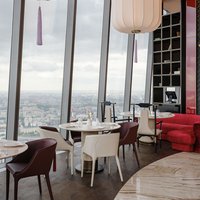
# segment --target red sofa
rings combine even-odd
[[[171,118],[168,118],[162,119],[162,139],[167,140],[172,143],[172,148],[177,150],[184,151],[193,151],[200,152],[200,115],[184,114],[174,114],[175,116]]]

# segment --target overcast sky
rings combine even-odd
[[[56,0],[44,1],[26,0],[24,34],[24,42],[22,68],[22,82],[21,86],[22,90],[57,90],[61,91],[62,87],[62,80],[64,53],[65,38],[67,11],[67,0]],[[98,86],[98,76],[99,72],[102,24],[103,12],[103,0],[78,0],[76,34],[74,65],[74,75],[73,90],[97,90]],[[117,32],[111,28],[109,55],[108,86],[108,90],[123,90],[124,86],[124,81],[126,60],[127,34]],[[10,45],[11,36],[12,14],[12,6],[13,0],[1,0],[0,3],[0,90],[7,90],[8,86]],[[146,50],[148,39],[147,35],[141,34],[136,37],[138,37],[138,56],[139,62],[135,65],[134,72],[134,82],[137,82],[137,90],[144,90],[144,84],[146,61]],[[42,8],[43,30],[43,46],[36,46],[37,22],[37,15],[39,3]]]

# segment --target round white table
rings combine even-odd
[[[168,118],[174,117],[174,114],[170,112],[158,112],[157,111],[156,116],[157,119]],[[129,110],[128,112],[123,112],[119,114],[123,116],[126,117],[133,117],[133,112],[132,114]],[[154,119],[154,112],[150,112],[149,119]],[[136,118],[140,118],[140,113],[136,112],[135,115]]]
[[[15,156],[22,153],[27,150],[28,146],[28,145],[22,142],[10,140],[4,140],[4,139],[2,140],[1,138],[0,143],[0,159],[3,159]]]
[[[87,125],[87,122],[83,123],[78,122],[74,123],[69,123],[61,124],[60,123],[59,128],[64,129],[70,131],[76,131],[81,132],[81,146],[83,147],[86,135],[94,134],[98,134],[99,132],[110,131],[115,130],[120,128],[120,125],[116,123],[110,123],[106,122],[100,123],[92,122],[92,125]],[[87,173],[91,173],[91,165],[92,161],[90,157],[89,156],[85,156],[84,161],[85,162],[84,167],[84,172]],[[98,172],[103,170],[102,166],[101,166],[97,164],[96,166],[96,170],[94,171]],[[77,171],[80,171],[81,167],[79,164],[78,166],[76,166]]]
[[[115,200],[162,200],[191,200],[195,200],[200,199],[200,154],[198,153],[182,152],[169,156],[157,161],[150,164],[143,168],[133,175],[121,189],[116,196]]]

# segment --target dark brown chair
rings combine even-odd
[[[14,200],[17,200],[18,188],[18,183],[21,178],[23,178],[33,176],[38,176],[38,181],[40,194],[42,193],[40,175],[45,175],[46,180],[51,200],[54,200],[53,196],[49,177],[49,173],[51,166],[53,158],[54,160],[56,146],[57,142],[53,139],[47,138],[46,139],[42,139],[29,142],[27,142],[28,148],[26,151],[21,154],[17,156],[10,162],[6,164],[6,200],[10,199],[9,198],[9,187],[10,173],[13,174],[14,180]]]
[[[68,134],[66,139],[70,139],[69,138],[73,141],[71,141],[73,144],[77,142],[81,142],[81,132],[77,131],[71,131],[69,132],[68,130]],[[69,122],[76,122],[79,120],[72,120]]]
[[[81,142],[81,132],[75,131],[71,131],[71,138],[73,141],[73,143],[80,142]]]
[[[120,134],[119,148],[121,146],[123,146],[123,159],[125,159],[125,156],[124,145],[129,144],[129,145],[132,144],[134,153],[135,153],[136,158],[139,168],[140,166],[140,165],[139,161],[136,147],[137,137],[138,123],[134,122],[125,122],[120,124],[121,126],[119,130]]]

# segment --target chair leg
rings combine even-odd
[[[137,145],[133,144],[133,151],[134,151],[137,162],[139,169],[140,167],[140,165],[137,151],[136,146]]]
[[[69,156],[70,152],[68,151],[66,151],[67,157],[66,155],[67,164],[67,168],[69,168]]]
[[[41,181],[40,175],[38,175],[38,181],[40,196],[42,194]]]
[[[123,149],[123,160],[125,160],[125,145],[122,145]]]
[[[157,139],[156,139],[154,144],[155,146],[155,153],[157,153]]]
[[[84,169],[84,155],[82,153],[81,160],[81,177],[83,177]]]
[[[48,188],[50,197],[51,200],[54,200],[51,187],[49,176],[49,174],[45,174],[45,176]]]
[[[56,169],[56,153],[55,153],[53,161],[53,170],[55,173]]]
[[[6,169],[6,200],[10,199],[9,198],[9,189],[10,177],[10,173],[8,169]]]
[[[108,172],[110,175],[110,157],[108,157],[108,168],[109,166],[108,170],[109,168]]]
[[[16,178],[14,178],[14,200],[17,200],[18,192],[18,181],[20,181]]]
[[[137,146],[139,150],[139,138],[137,138]]]
[[[123,178],[120,165],[119,159],[117,155],[115,157],[118,169],[120,176],[121,182],[123,182]]]
[[[162,148],[162,139],[160,135],[160,148]]]
[[[74,158],[73,151],[70,152],[71,160],[71,175],[75,174],[74,173]]]
[[[92,162],[92,170],[91,183],[91,187],[93,187],[94,178],[95,170],[95,159],[93,159]]]

